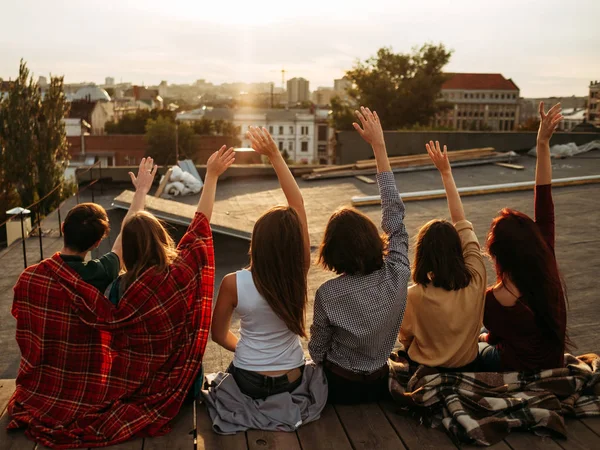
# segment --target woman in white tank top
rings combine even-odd
[[[310,264],[310,247],[306,215],[302,196],[295,180],[272,138],[265,129],[251,127],[248,134],[254,150],[268,157],[275,170],[289,206],[272,208],[258,219],[254,227],[250,249],[250,267],[224,277],[220,287],[212,323],[212,340],[236,354],[228,370],[233,376],[241,391],[253,398],[263,398],[281,392],[291,392],[300,385],[304,366],[304,356],[299,337],[306,337],[304,318],[307,300],[307,275]],[[239,340],[229,329],[234,309],[241,318]]]

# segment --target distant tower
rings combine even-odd
[[[115,85],[115,81],[114,77],[106,77],[105,80],[105,86],[108,87],[113,87]]]
[[[310,100],[309,91],[309,81],[303,78],[293,78],[287,81],[287,88],[288,104],[293,105],[299,103],[306,102]]]
[[[43,89],[47,88],[48,84],[47,79],[45,76],[39,76],[38,80],[38,84],[41,89]]]

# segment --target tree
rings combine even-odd
[[[68,191],[63,187],[64,169],[68,160],[68,147],[63,119],[68,109],[63,90],[63,78],[52,76],[49,88],[42,101],[39,86],[33,80],[25,62],[21,61],[17,79],[11,83],[7,92],[0,100],[0,220],[3,220],[4,212],[9,208],[20,205],[26,207],[50,192],[56,187],[60,186],[50,198],[42,204],[38,211],[43,215],[52,209]]]
[[[148,120],[163,117],[173,120],[175,119],[175,113],[168,110],[160,110],[156,109],[152,110],[139,109],[134,113],[124,114],[118,122],[110,121],[106,123],[105,128],[107,134],[143,134],[145,133]]]
[[[34,157],[37,168],[37,186],[39,198],[44,197],[60,185],[41,205],[42,214],[46,214],[51,211],[52,207],[67,195],[71,194],[71,188],[62,184],[65,170],[68,164],[69,155],[67,138],[63,118],[68,114],[69,106],[64,91],[64,77],[51,77],[50,83],[41,105],[41,115],[38,121],[38,150]]]
[[[179,148],[179,156],[181,160],[192,156],[194,131],[190,126],[184,123],[179,124],[177,131],[174,121],[160,115],[156,119],[149,119],[146,125],[146,138],[149,146],[148,155],[154,158],[157,164],[162,165],[168,165],[175,164],[176,160],[175,144],[176,140],[176,132]]]
[[[346,77],[350,79],[353,87],[347,90],[352,102],[332,101],[334,126],[338,129],[351,129],[352,127],[348,120],[353,108],[359,105],[363,105],[377,111],[385,127],[389,129],[405,128],[418,124],[424,125],[429,123],[436,114],[449,106],[438,100],[441,87],[447,77],[441,71],[448,62],[452,53],[442,45],[425,44],[419,49],[414,48],[410,54],[395,53],[389,48],[381,48],[376,55],[363,62],[357,62],[352,70],[346,71]]]

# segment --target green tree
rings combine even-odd
[[[8,91],[0,99],[0,221],[7,209],[18,205],[27,206],[44,196],[63,182],[64,169],[68,160],[68,147],[63,119],[68,109],[63,90],[63,79],[59,77],[51,77],[51,82],[43,100],[38,85],[34,82],[25,62],[21,60],[18,79],[11,83]],[[63,197],[68,191],[61,187],[42,205],[40,212],[44,214],[51,210]]]
[[[38,150],[34,157],[37,168],[37,187],[39,198],[44,197],[60,185],[41,205],[43,215],[47,214],[62,198],[72,193],[71,187],[62,184],[69,157],[67,137],[63,119],[67,114],[69,109],[69,104],[64,93],[64,77],[51,77],[50,83],[41,105],[41,115],[38,121]]]
[[[180,159],[192,158],[193,154],[193,143],[194,129],[185,123],[179,124],[177,131],[174,121],[159,115],[156,119],[149,119],[146,125],[146,138],[149,146],[148,155],[154,158],[157,164],[162,165],[166,165],[175,164],[176,160],[175,144],[176,140],[176,132],[179,149],[179,155]]]
[[[348,119],[354,107],[360,104],[377,111],[385,127],[389,129],[397,129],[409,127],[416,124],[428,124],[436,113],[448,107],[445,103],[439,101],[439,95],[442,85],[447,78],[441,70],[449,61],[451,52],[442,45],[425,44],[420,48],[414,48],[410,54],[395,53],[389,48],[381,48],[376,55],[363,62],[357,62],[352,70],[346,71],[346,77],[350,79],[353,86],[348,92],[352,102],[332,102],[334,126],[338,129],[353,129]]]

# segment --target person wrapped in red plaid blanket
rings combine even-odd
[[[17,321],[16,338],[21,351],[21,361],[15,391],[7,407],[11,418],[8,429],[25,427],[28,437],[50,448],[71,448],[107,446],[140,436],[155,436],[169,432],[169,423],[176,415],[200,371],[209,331],[214,283],[214,251],[209,222],[214,202],[217,179],[234,161],[233,150],[223,147],[209,158],[204,188],[195,217],[184,236],[165,264],[158,261],[141,271],[136,271],[137,279],[127,279],[127,288],[115,306],[101,292],[119,272],[112,269],[110,259],[118,258],[128,271],[134,269],[128,262],[128,253],[137,247],[126,242],[124,248],[121,243],[127,227],[139,226],[139,220],[158,221],[142,211],[156,171],[151,158],[142,160],[137,177],[130,174],[137,191],[111,255],[104,259],[83,263],[86,253],[99,243],[106,231],[106,214],[97,208],[89,208],[96,216],[83,221],[79,234],[89,231],[84,225],[95,224],[98,239],[88,248],[72,248],[71,241],[73,230],[65,226],[65,250],[25,270],[14,288],[13,314]],[[81,257],[76,269],[62,254]],[[165,242],[146,242],[148,247],[167,246]]]

